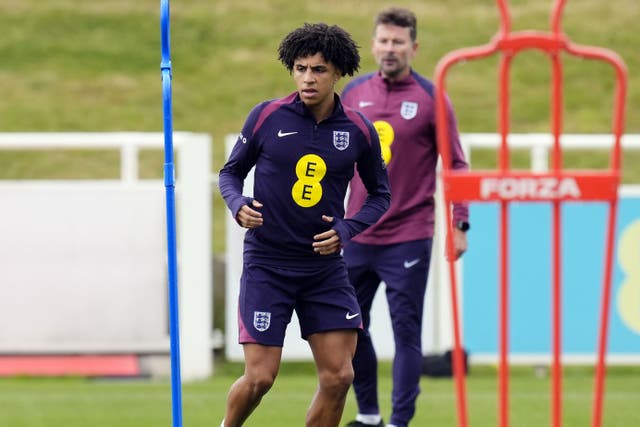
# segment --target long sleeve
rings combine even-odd
[[[220,171],[219,176],[219,186],[221,194],[233,216],[235,218],[238,212],[243,205],[250,203],[251,199],[242,195],[244,182],[247,175],[256,163],[259,151],[256,142],[254,141],[252,132],[261,108],[256,107],[252,110],[247,119],[242,131],[237,140],[227,162]]]
[[[335,228],[338,233],[343,244],[347,243],[350,239],[372,225],[376,223],[389,208],[391,201],[391,194],[385,162],[382,158],[380,144],[378,135],[372,125],[368,124],[369,131],[371,138],[371,143],[370,150],[364,153],[358,161],[356,167],[368,194],[367,198],[359,211],[349,219],[339,221]]]
[[[470,168],[466,160],[460,141],[456,118],[455,115],[454,110],[448,98],[447,99],[447,104],[449,121],[448,122],[449,128],[448,133],[450,138],[451,150],[451,169],[458,171],[466,171]],[[453,205],[453,212],[452,219],[455,224],[460,221],[468,221],[469,215],[468,202],[455,202]]]

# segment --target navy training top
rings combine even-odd
[[[343,245],[378,220],[390,206],[390,192],[385,162],[382,160],[378,136],[372,124],[358,112],[342,105],[340,98],[336,94],[334,112],[319,124],[295,92],[284,98],[262,102],[252,109],[229,157],[219,175],[219,185],[221,193],[234,218],[242,206],[250,203],[252,199],[242,194],[244,180],[251,169],[255,166],[253,198],[262,203],[263,226],[247,230],[244,242],[244,263],[265,263],[299,268],[301,260],[311,266],[324,263],[329,259],[341,259],[341,254],[319,255],[313,251],[313,235],[335,228]],[[360,209],[344,220],[344,202],[348,185],[354,174],[354,164],[368,195]],[[323,222],[322,215],[334,216],[334,223]]]

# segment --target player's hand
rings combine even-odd
[[[453,228],[453,252],[454,260],[458,260],[466,251],[468,246],[466,233],[456,228]],[[449,260],[450,252],[452,251],[447,250],[446,253],[447,260]],[[447,248],[449,241],[447,238]]]
[[[241,209],[237,212],[236,219],[238,223],[245,228],[251,229],[259,227],[263,225],[262,213],[258,211],[253,209],[248,205],[243,205]],[[263,205],[256,200],[252,200],[252,206],[256,208],[256,209],[260,209]]]
[[[315,242],[312,245],[315,252],[321,255],[329,255],[336,252],[340,250],[341,244],[340,239],[337,233],[333,228],[327,231],[316,235],[314,237]],[[324,222],[332,223],[334,218],[329,216],[323,215],[322,218]]]

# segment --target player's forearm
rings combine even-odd
[[[334,227],[338,233],[343,244],[347,242],[352,238],[377,222],[388,209],[390,205],[391,197],[387,191],[373,194],[368,197],[360,210],[352,218],[340,220]]]
[[[243,180],[233,174],[227,173],[223,169],[219,176],[219,188],[224,201],[234,217],[235,217],[242,206],[250,203],[250,198],[243,196],[242,192],[243,184]]]

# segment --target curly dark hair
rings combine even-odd
[[[352,76],[358,71],[360,62],[359,47],[345,30],[336,25],[330,26],[324,23],[311,24],[307,23],[289,33],[282,41],[278,49],[279,59],[291,73],[292,72],[295,59],[310,56],[321,53],[326,61],[330,62],[340,71],[342,76],[347,75]]]

